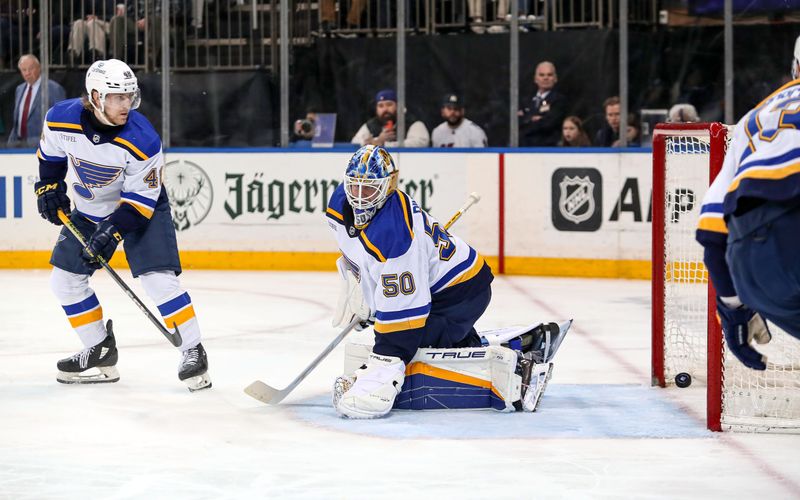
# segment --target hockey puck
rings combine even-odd
[[[689,387],[693,381],[691,377],[688,373],[682,372],[675,376],[675,383],[678,387],[683,388]]]

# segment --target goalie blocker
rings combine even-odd
[[[402,388],[394,402],[393,409],[429,410],[434,409],[478,409],[489,408],[504,412],[519,411],[535,412],[553,371],[553,359],[571,324],[571,320],[560,325],[553,323],[538,323],[520,328],[511,328],[482,332],[481,336],[484,348],[439,348],[419,349],[406,368]],[[344,373],[349,375],[366,363],[372,352],[372,344],[356,341],[346,344],[345,351]],[[352,381],[348,375],[338,378],[335,385],[334,400],[348,389]]]

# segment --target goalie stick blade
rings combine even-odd
[[[287,392],[278,390],[271,387],[259,380],[256,380],[246,387],[244,391],[247,395],[257,400],[269,405],[275,405],[281,402],[287,394]]]

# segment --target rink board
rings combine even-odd
[[[490,150],[478,152],[447,152],[420,150],[392,154],[401,170],[401,188],[441,222],[447,221],[473,191],[481,194],[481,202],[453,227],[455,232],[488,258],[496,271],[501,262],[507,274],[603,277],[649,278],[651,198],[651,156],[645,149],[630,154],[601,149],[577,152],[549,149],[539,152]],[[278,150],[266,152],[236,152],[168,153],[163,178],[172,202],[183,265],[188,268],[318,270],[331,269],[338,251],[323,216],[327,199],[339,183],[350,152],[290,152]],[[58,231],[38,216],[33,190],[38,168],[32,155],[4,154],[0,190],[0,268],[46,268],[49,253]],[[126,265],[121,255],[113,262],[120,267]]]

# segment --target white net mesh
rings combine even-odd
[[[708,279],[703,263],[703,249],[694,239],[701,202],[709,184],[709,151],[710,141],[708,133],[699,136],[693,131],[683,135],[677,134],[666,139],[665,172],[665,188],[666,192],[664,253],[665,261],[664,290],[664,374],[667,384],[674,383],[674,377],[681,372],[690,373],[694,383],[707,383],[708,293]],[[768,370],[760,372],[745,368],[726,348],[723,361],[722,400],[722,428],[730,430],[765,432],[800,432],[800,341],[770,324],[774,340],[756,348],[768,357]]]
[[[700,205],[708,187],[709,137],[705,136],[682,136],[668,137],[666,142],[665,173],[664,255],[665,259],[664,294],[664,346],[665,378],[667,383],[673,383],[676,375],[683,372],[691,375],[694,381],[706,381],[707,315],[707,276],[703,262],[703,249],[695,240]]]

